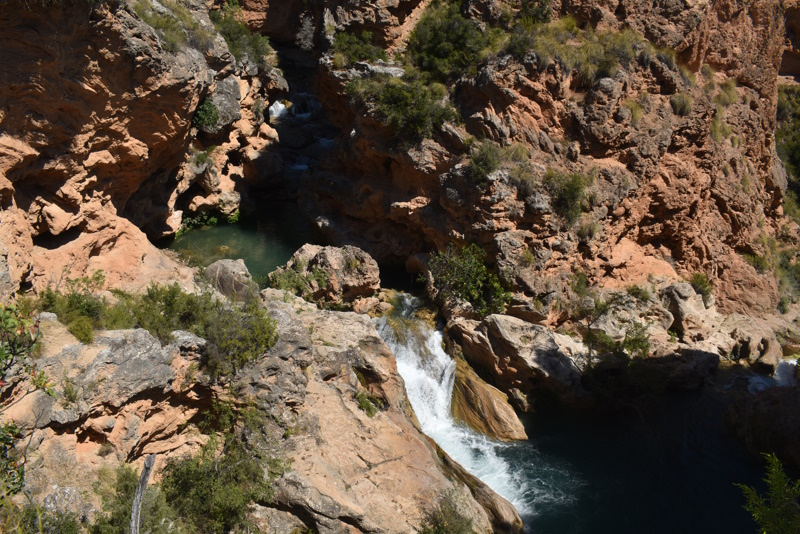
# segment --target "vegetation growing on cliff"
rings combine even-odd
[[[44,290],[39,303],[43,310],[56,313],[60,321],[73,331],[76,323],[83,329],[88,325],[90,332],[79,331],[84,343],[91,342],[93,329],[145,328],[163,343],[169,343],[172,330],[188,330],[207,340],[209,345],[204,363],[208,372],[214,377],[234,373],[244,365],[261,355],[278,340],[275,323],[253,295],[240,304],[228,304],[219,300],[209,291],[203,291],[198,294],[187,293],[176,284],[165,286],[152,285],[140,296],[112,289],[116,302],[111,306],[100,294],[106,284],[101,270],[91,276],[65,280],[65,291],[58,286]]]
[[[459,249],[451,243],[446,250],[434,252],[428,265],[434,281],[434,286],[445,300],[456,299],[469,302],[473,308],[481,317],[493,313],[503,313],[506,304],[510,299],[510,294],[504,290],[497,275],[490,273],[485,263],[485,251],[476,244],[472,243]]]
[[[162,40],[162,46],[167,50],[174,53],[187,44],[199,49],[204,50],[210,46],[213,40],[213,35],[201,25],[188,9],[175,0],[162,0],[158,3],[167,10],[159,10],[154,7],[150,0],[137,0],[133,5],[133,9],[142,20],[156,30]]]
[[[355,35],[343,32],[335,35],[333,47],[334,56],[333,57],[334,67],[341,68],[348,66],[359,61],[363,61],[374,62],[378,60],[388,60],[387,55],[383,49],[372,44],[372,36],[371,32],[363,31],[359,37]]]
[[[209,15],[216,29],[225,40],[231,53],[239,62],[246,59],[262,68],[267,66],[267,56],[272,53],[272,49],[266,36],[251,32],[244,23],[240,21],[240,7],[226,3],[222,9],[210,11]]]

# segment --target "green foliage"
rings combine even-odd
[[[594,238],[600,228],[597,222],[593,220],[589,220],[579,225],[576,231],[576,235],[581,242],[587,242]]]
[[[337,33],[335,37],[333,46],[335,67],[342,68],[359,61],[374,62],[388,59],[385,51],[381,48],[372,44],[372,34],[367,31],[363,31],[360,36],[348,33]]]
[[[422,71],[429,75],[432,80],[443,82],[459,77],[466,73],[472,75],[477,74],[477,64],[494,49],[499,42],[502,32],[492,29],[482,30],[476,22],[463,16],[457,3],[449,4],[444,2],[429,9],[417,25],[408,40],[407,52],[412,63]]]
[[[777,115],[778,122],[775,134],[777,152],[787,171],[788,179],[788,186],[785,197],[784,208],[785,214],[800,222],[800,209],[797,199],[800,192],[800,136],[800,87],[780,85]]]
[[[77,402],[79,391],[77,386],[74,380],[70,378],[65,375],[63,379],[63,388],[62,390],[63,394],[62,403],[66,406],[73,404]]]
[[[15,447],[16,442],[19,437],[20,429],[12,422],[3,422],[0,426],[0,488],[3,492],[0,496],[10,495],[14,495],[18,493],[22,490],[24,483],[24,463],[20,459]]]
[[[680,116],[687,116],[691,113],[693,104],[693,99],[685,93],[679,93],[672,96],[670,100],[670,103],[674,113]]]
[[[780,461],[773,453],[763,455],[767,462],[767,471],[764,480],[767,485],[767,493],[765,497],[758,493],[755,488],[742,484],[736,484],[742,491],[747,502],[744,507],[753,517],[759,526],[759,531],[768,534],[792,534],[800,532],[800,506],[798,502],[800,495],[800,481],[792,480],[784,471]]]
[[[522,25],[531,26],[535,24],[549,23],[552,17],[551,0],[521,0],[521,5],[517,17]]]
[[[271,483],[284,469],[283,463],[269,455],[269,442],[263,431],[265,423],[261,413],[251,407],[225,420],[223,424],[230,424],[223,434],[212,434],[196,456],[169,460],[163,472],[162,489],[167,501],[194,530],[213,534],[240,530],[246,526],[246,512],[250,502],[267,503],[272,499]]]
[[[644,111],[641,105],[637,100],[631,99],[627,99],[623,102],[623,106],[628,109],[631,115],[631,125],[636,126],[644,115]]]
[[[501,161],[501,149],[495,144],[489,141],[484,141],[473,145],[470,155],[470,178],[477,184],[484,184],[488,176],[499,168]]]
[[[240,62],[246,58],[252,63],[262,68],[267,67],[267,56],[272,53],[272,49],[266,36],[259,35],[251,32],[244,23],[239,20],[241,16],[239,6],[227,4],[220,10],[209,11],[209,15],[215,27],[225,40],[232,55]]]
[[[709,130],[712,137],[718,144],[730,136],[733,130],[731,126],[726,123],[723,118],[724,112],[720,107],[711,122]]]
[[[711,296],[713,288],[713,284],[707,275],[702,272],[696,272],[691,277],[689,281],[696,293],[703,297],[704,302],[708,302]]]
[[[436,504],[425,511],[422,525],[421,534],[470,534],[473,532],[472,525],[472,520],[464,516],[459,510],[455,495],[453,491],[449,491],[441,494]]]
[[[216,148],[216,145],[211,145],[204,150],[195,154],[194,159],[194,163],[199,166],[205,165],[208,162],[211,155]],[[214,124],[217,122],[215,120]]]
[[[42,299],[43,309],[57,312],[62,323],[67,318],[70,331],[75,324],[88,325],[89,334],[92,327],[127,328],[140,327],[146,329],[163,343],[169,342],[172,330],[191,331],[209,342],[205,364],[207,369],[212,376],[226,375],[235,372],[244,365],[260,356],[277,341],[275,322],[259,304],[256,295],[246,295],[244,303],[229,305],[219,300],[209,291],[193,294],[184,292],[177,283],[167,286],[150,285],[142,295],[134,295],[118,290],[114,292],[117,301],[112,307],[88,290],[84,279],[78,279],[78,284],[68,284],[70,292],[65,295],[50,289],[44,292]],[[75,287],[83,288],[77,293],[80,298],[72,298]],[[80,307],[87,302],[92,304]]]
[[[596,32],[592,29],[581,31],[572,17],[565,17],[548,24],[533,24],[522,22],[514,27],[506,47],[507,52],[519,58],[531,53],[535,54],[541,70],[557,60],[567,71],[576,70],[583,84],[591,85],[597,78],[613,76],[620,66],[627,67],[637,58],[637,50],[642,47],[643,40],[634,31],[627,29],[620,32]]]
[[[166,50],[174,53],[187,43],[194,47],[205,50],[213,43],[213,35],[201,25],[188,9],[175,0],[160,0],[160,4],[167,9],[167,12],[156,11],[150,0],[137,0],[133,5],[133,9],[142,20],[156,30],[162,40],[162,45]]]
[[[216,107],[210,99],[206,98],[197,108],[193,117],[192,122],[195,127],[202,129],[211,129],[215,127],[219,119],[219,113]]]
[[[656,57],[671,69],[674,69],[677,65],[677,56],[675,50],[670,48],[659,48],[656,54]]]
[[[79,316],[70,321],[67,325],[68,330],[79,341],[84,344],[91,344],[94,339],[94,331],[91,318],[83,316]]]
[[[735,103],[738,101],[738,93],[736,89],[736,80],[731,78],[725,81],[721,87],[720,93],[715,97],[714,101],[723,108]]]
[[[404,78],[378,77],[351,81],[347,86],[347,91],[356,101],[372,104],[377,117],[391,128],[404,144],[414,144],[426,138],[431,138],[436,130],[445,122],[456,119],[456,113],[446,99],[446,89],[440,84],[427,85],[417,76],[407,74]]]
[[[631,284],[626,287],[626,293],[635,299],[640,302],[647,302],[650,297],[650,292],[645,288],[635,284]]]
[[[43,507],[29,502],[20,508],[2,498],[0,502],[0,531],[19,534],[78,534],[84,531],[75,515],[64,511],[49,511]]]
[[[589,282],[588,278],[584,272],[577,268],[572,271],[570,287],[577,296],[582,298],[588,296],[589,292]]]
[[[762,274],[769,271],[771,267],[769,260],[764,256],[756,254],[751,255],[746,253],[743,257],[747,262],[755,268],[758,273]]]
[[[366,413],[368,417],[373,417],[383,405],[383,401],[381,399],[369,394],[369,393],[359,389],[356,393],[356,397],[360,409]]]
[[[625,336],[621,343],[623,350],[632,357],[647,358],[650,348],[650,337],[648,331],[648,325],[631,319],[625,330]]]
[[[291,267],[281,270],[277,270],[269,274],[269,281],[271,287],[292,293],[310,301],[312,297],[312,291],[315,285],[322,289],[328,285],[328,278],[326,273],[322,269],[317,266],[313,266],[310,273],[306,271],[307,264],[302,260],[298,260],[293,263]]]
[[[92,534],[127,534],[130,522],[132,505],[139,479],[137,472],[131,467],[127,465],[121,465],[113,472],[107,468],[101,471],[98,480],[95,484],[95,492],[101,496],[103,513],[98,515],[97,519],[91,530]],[[179,520],[174,510],[168,505],[164,495],[156,485],[151,484],[146,488],[142,504],[141,515],[141,531],[153,534],[166,534],[178,531],[177,524]]]
[[[586,186],[588,185],[589,179],[577,173],[565,174],[559,172],[552,169],[548,169],[543,182],[551,197],[551,203],[554,213],[562,218],[569,224],[574,224],[581,215]]]
[[[482,248],[473,243],[459,249],[451,243],[445,251],[433,252],[429,264],[429,268],[434,280],[434,285],[444,299],[459,299],[469,302],[477,313],[482,316],[494,313],[502,313],[510,297],[509,293],[503,289],[497,276],[489,272],[484,262],[485,254]]]

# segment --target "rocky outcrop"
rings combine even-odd
[[[459,344],[467,361],[480,372],[486,373],[501,390],[507,393],[516,408],[524,411],[529,408],[528,398],[540,389],[548,389],[565,399],[572,400],[582,393],[580,368],[577,363],[580,354],[571,354],[560,346],[567,341],[558,339],[552,331],[545,327],[534,325],[513,317],[501,315],[491,315],[478,325],[473,321],[459,319],[452,322],[448,328],[449,335]]]
[[[452,410],[454,418],[461,421],[479,432],[501,441],[527,440],[527,436],[524,427],[508,403],[508,398],[505,394],[483,381],[465,361],[457,358],[455,378],[452,395]]]
[[[233,300],[246,298],[250,295],[258,291],[258,285],[252,278],[242,259],[237,260],[219,260],[206,267],[204,271],[205,276],[211,283],[216,291],[218,291],[226,297]]]
[[[90,517],[101,508],[91,486],[100,469],[124,462],[138,465],[147,454],[157,454],[156,477],[166,460],[195,452],[207,439],[197,426],[215,399],[253,406],[269,417],[262,430],[272,436],[272,453],[287,459],[291,468],[276,481],[273,501],[254,503],[253,520],[272,529],[284,525],[321,532],[372,532],[403,533],[420,530],[424,510],[444,493],[453,494],[462,512],[472,519],[476,532],[519,532],[522,523],[511,505],[435,448],[419,430],[393,356],[368,317],[353,313],[321,311],[314,305],[275,289],[262,292],[263,304],[276,322],[280,340],[268,352],[222,384],[212,380],[202,372],[206,341],[186,332],[173,332],[171,342],[164,346],[144,330],[98,332],[92,345],[80,345],[50,313],[40,319],[46,347],[36,366],[57,382],[55,398],[31,387],[27,376],[20,374],[3,386],[3,418],[19,424],[27,450],[26,485],[34,499]],[[379,405],[373,415],[361,409],[359,399],[362,392]]]
[[[535,53],[518,60],[502,52],[478,65],[478,74],[459,79],[450,97],[464,118],[464,128],[451,124],[408,151],[393,150],[388,129],[366,109],[349,107],[344,88],[349,79],[366,75],[364,69],[335,70],[324,61],[319,91],[335,122],[351,135],[343,141],[338,168],[327,167],[303,194],[305,209],[316,212],[329,239],[356,241],[379,260],[403,263],[412,254],[452,242],[477,242],[487,248],[501,271],[509,273],[520,310],[563,291],[571,271],[578,266],[602,287],[646,282],[649,275],[668,276],[674,281],[702,270],[715,280],[717,306],[724,313],[769,314],[777,301],[777,287],[771,276],[759,274],[742,259],[741,254],[763,254],[763,236],[776,235],[781,225],[781,204],[785,184],[774,148],[776,77],[782,54],[783,9],[778,1],[695,2],[689,6],[641,0],[598,2],[572,1],[554,2],[556,11],[610,32],[630,26],[655,45],[675,48],[682,69],[654,53],[649,61],[620,68],[614,76],[586,83],[558,63],[540,64]],[[520,187],[505,169],[491,175],[480,189],[470,183],[463,142],[470,135],[503,144],[523,143],[528,152],[529,186]],[[540,186],[549,168],[593,177],[578,226],[562,225],[552,208],[549,192]],[[692,112],[685,116],[674,114],[670,100],[679,93],[693,99]],[[721,85],[728,80],[737,84],[729,105],[717,107]],[[469,12],[482,18],[493,12],[492,2],[477,2]],[[731,134],[719,135],[720,125],[731,128]],[[643,117],[631,119],[631,106]],[[746,43],[730,51],[729,42]]]
[[[43,287],[65,267],[76,277],[102,268],[112,286],[139,289],[152,280],[181,280],[189,286],[191,274],[147,241],[177,232],[184,212],[217,210],[227,215],[235,212],[250,181],[273,175],[282,163],[267,148],[277,140],[277,133],[263,122],[263,109],[283,92],[277,72],[260,71],[253,65],[236,65],[223,38],[216,33],[203,5],[189,3],[191,23],[176,22],[188,35],[186,44],[171,45],[123,2],[72,5],[9,1],[0,17],[0,44],[7,52],[0,62],[0,225],[4,252],[2,264],[11,281],[2,294],[6,298],[22,287]],[[221,114],[211,133],[196,141],[191,116],[207,95]],[[213,157],[198,158],[198,152],[208,155],[216,144]],[[49,35],[46,44],[39,37]]]
[[[269,275],[273,286],[288,290],[309,300],[327,306],[345,307],[364,312],[371,310],[378,305],[378,299],[374,296],[380,288],[380,277],[378,265],[373,258],[362,250],[354,246],[336,247],[324,247],[310,244],[306,244],[293,254],[287,264]]]

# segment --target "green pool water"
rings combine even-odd
[[[304,244],[310,242],[310,230],[307,222],[293,203],[279,202],[260,202],[256,214],[242,219],[238,224],[222,224],[194,229],[176,238],[169,244],[168,248],[176,251],[193,264],[206,266],[220,259],[243,259],[249,271],[256,279],[264,277],[278,266],[285,264],[294,252]]]

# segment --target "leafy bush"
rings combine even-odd
[[[49,511],[40,505],[29,503],[19,507],[7,500],[7,497],[0,497],[0,531],[19,534],[78,534],[84,531],[74,514],[62,511]]]
[[[736,89],[736,79],[728,79],[721,87],[720,93],[715,97],[714,102],[723,107],[727,107],[738,101],[738,93]]]
[[[195,127],[206,130],[214,128],[219,120],[219,113],[216,107],[210,99],[206,98],[197,108],[193,117],[192,122]]]
[[[283,463],[268,454],[269,442],[263,432],[264,425],[263,414],[251,408],[216,421],[224,429],[222,434],[212,433],[208,441],[195,456],[169,460],[163,471],[162,489],[167,501],[187,523],[199,532],[220,533],[239,531],[244,527],[247,509],[251,502],[268,503],[272,497],[271,483],[284,469]]]
[[[554,212],[568,223],[571,224],[575,223],[581,215],[585,189],[588,184],[588,179],[579,174],[574,173],[570,174],[563,174],[552,169],[549,169],[544,178],[544,184],[551,196],[551,204]]]
[[[240,10],[237,6],[226,5],[223,9],[210,11],[209,15],[215,27],[225,40],[232,55],[240,62],[246,58],[251,62],[263,68],[267,65],[267,56],[273,52],[267,37],[251,32],[244,23],[239,20]]]
[[[724,111],[720,107],[710,124],[709,131],[712,138],[718,143],[730,136],[733,130],[731,126],[726,123],[723,118]]]
[[[623,102],[623,106],[628,109],[631,115],[631,124],[635,127],[644,115],[644,111],[640,103],[633,99],[627,99]]]
[[[407,74],[403,79],[380,77],[369,79],[361,79],[350,82],[347,87],[347,91],[355,100],[373,104],[377,117],[390,126],[397,136],[401,139],[401,143],[412,144],[433,136],[434,131],[445,122],[456,118],[456,113],[445,98],[446,92],[445,88],[439,84],[425,85],[420,78]]]
[[[711,296],[713,288],[713,284],[707,275],[701,272],[697,272],[692,275],[689,281],[696,293],[702,296],[705,303],[707,303]]]
[[[770,270],[771,268],[769,261],[766,257],[757,254],[751,255],[746,253],[743,257],[747,262],[755,268],[758,273],[764,273]]]
[[[94,339],[94,332],[92,322],[90,318],[82,316],[79,316],[70,321],[67,325],[68,331],[79,341],[84,344],[91,344]]]
[[[481,30],[476,22],[462,16],[458,4],[443,3],[428,10],[409,37],[407,51],[412,63],[436,81],[444,82],[467,73],[474,75],[477,71],[477,65],[482,58],[486,56],[499,41],[502,33],[498,30]]]
[[[687,116],[691,113],[693,104],[693,99],[685,93],[679,93],[672,96],[670,100],[670,103],[674,113],[680,116]]]
[[[95,485],[95,492],[100,495],[103,509],[103,513],[98,515],[96,522],[91,529],[92,534],[126,534],[130,523],[132,505],[139,479],[138,475],[134,469],[127,465],[120,465],[115,471],[101,470],[99,478]],[[178,520],[175,511],[167,504],[164,493],[155,485],[149,485],[146,489],[142,503],[140,528],[142,532],[149,532],[153,534],[166,534],[177,531]]]
[[[742,491],[747,502],[744,507],[758,524],[761,532],[772,534],[788,534],[800,532],[800,506],[797,501],[800,497],[800,481],[794,480],[787,476],[778,458],[773,454],[764,454],[767,464],[767,471],[764,481],[767,486],[767,496],[761,496],[753,487],[742,484],[736,484]]]
[[[76,295],[72,292],[65,295],[50,289],[45,291],[42,298],[43,309],[57,312],[61,321],[68,320],[67,324],[71,332],[78,324],[82,337],[91,335],[92,327],[126,328],[139,327],[146,329],[163,343],[169,342],[172,330],[188,330],[209,341],[205,364],[212,377],[236,372],[239,368],[262,354],[277,341],[275,322],[259,304],[255,295],[246,296],[245,302],[237,305],[228,305],[218,300],[209,290],[196,295],[184,292],[177,283],[169,286],[150,285],[143,295],[134,295],[118,290],[114,292],[117,301],[112,307],[86,288],[102,286],[85,286],[86,277],[68,283],[71,292],[75,287],[83,288]],[[102,271],[92,276],[95,281],[102,280]],[[95,298],[99,308],[95,313]],[[89,314],[85,308],[89,309],[94,316]],[[89,305],[80,306],[88,302],[93,303]]]
[[[364,391],[360,390],[356,392],[356,398],[359,404],[359,408],[366,413],[368,417],[374,417],[377,413],[379,408],[383,407],[383,401],[380,399]]]
[[[429,264],[429,268],[434,280],[434,285],[444,299],[459,299],[469,302],[480,316],[484,316],[493,313],[502,313],[510,296],[502,287],[498,276],[489,272],[484,262],[485,254],[482,248],[473,243],[459,249],[451,243],[445,251],[433,252]]]
[[[640,323],[632,319],[625,329],[625,336],[621,343],[621,345],[625,352],[632,357],[647,358],[650,348],[650,338],[647,324]]]
[[[626,293],[635,299],[640,302],[647,302],[650,297],[650,292],[646,288],[639,286],[635,284],[631,284],[626,287]]]
[[[462,515],[458,508],[455,495],[452,490],[441,494],[436,504],[424,512],[424,516],[421,534],[470,534],[473,532],[472,525],[472,520]]]
[[[470,178],[477,184],[481,184],[485,183],[487,177],[498,169],[501,163],[501,149],[495,144],[488,141],[484,141],[473,146],[470,155]]]
[[[387,60],[387,55],[383,49],[372,44],[372,34],[367,31],[363,31],[359,37],[353,34],[347,33],[337,33],[335,37],[333,46],[335,65],[338,69],[352,64],[359,61],[374,62],[380,60]]]

